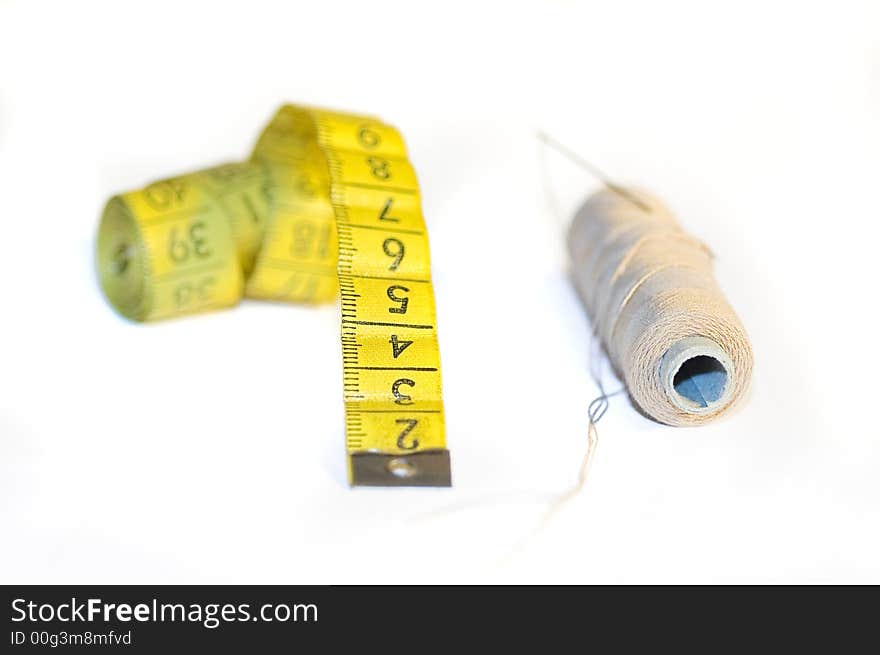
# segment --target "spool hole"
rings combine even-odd
[[[121,244],[114,253],[111,262],[111,268],[113,272],[118,275],[124,275],[129,266],[131,255],[130,247],[126,244]]]
[[[698,355],[684,361],[673,377],[673,386],[677,394],[702,408],[716,402],[722,397],[727,383],[728,373],[723,364],[713,357],[705,355]]]
[[[417,471],[416,467],[404,458],[397,457],[390,460],[387,465],[387,470],[396,477],[403,479],[409,478],[415,475]]]

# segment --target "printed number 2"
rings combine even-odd
[[[416,426],[418,424],[418,420],[414,419],[397,419],[396,424],[403,424],[406,426],[400,433],[397,438],[397,447],[404,450],[412,450],[418,447],[419,443],[417,439],[413,439],[409,445],[406,444],[405,439]]]

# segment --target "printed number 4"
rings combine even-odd
[[[390,338],[389,342],[392,346],[393,353],[393,357],[396,359],[406,348],[410,346],[413,342],[412,340],[400,340],[396,334],[392,334]]]

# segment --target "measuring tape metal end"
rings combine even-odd
[[[355,486],[417,486],[452,487],[450,455],[448,450],[440,450],[424,451],[407,455],[395,455],[376,453],[353,453],[350,458],[350,472],[351,484]]]

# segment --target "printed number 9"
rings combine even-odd
[[[366,148],[375,148],[381,141],[379,134],[374,130],[367,126],[362,126],[358,132],[358,141]]]

